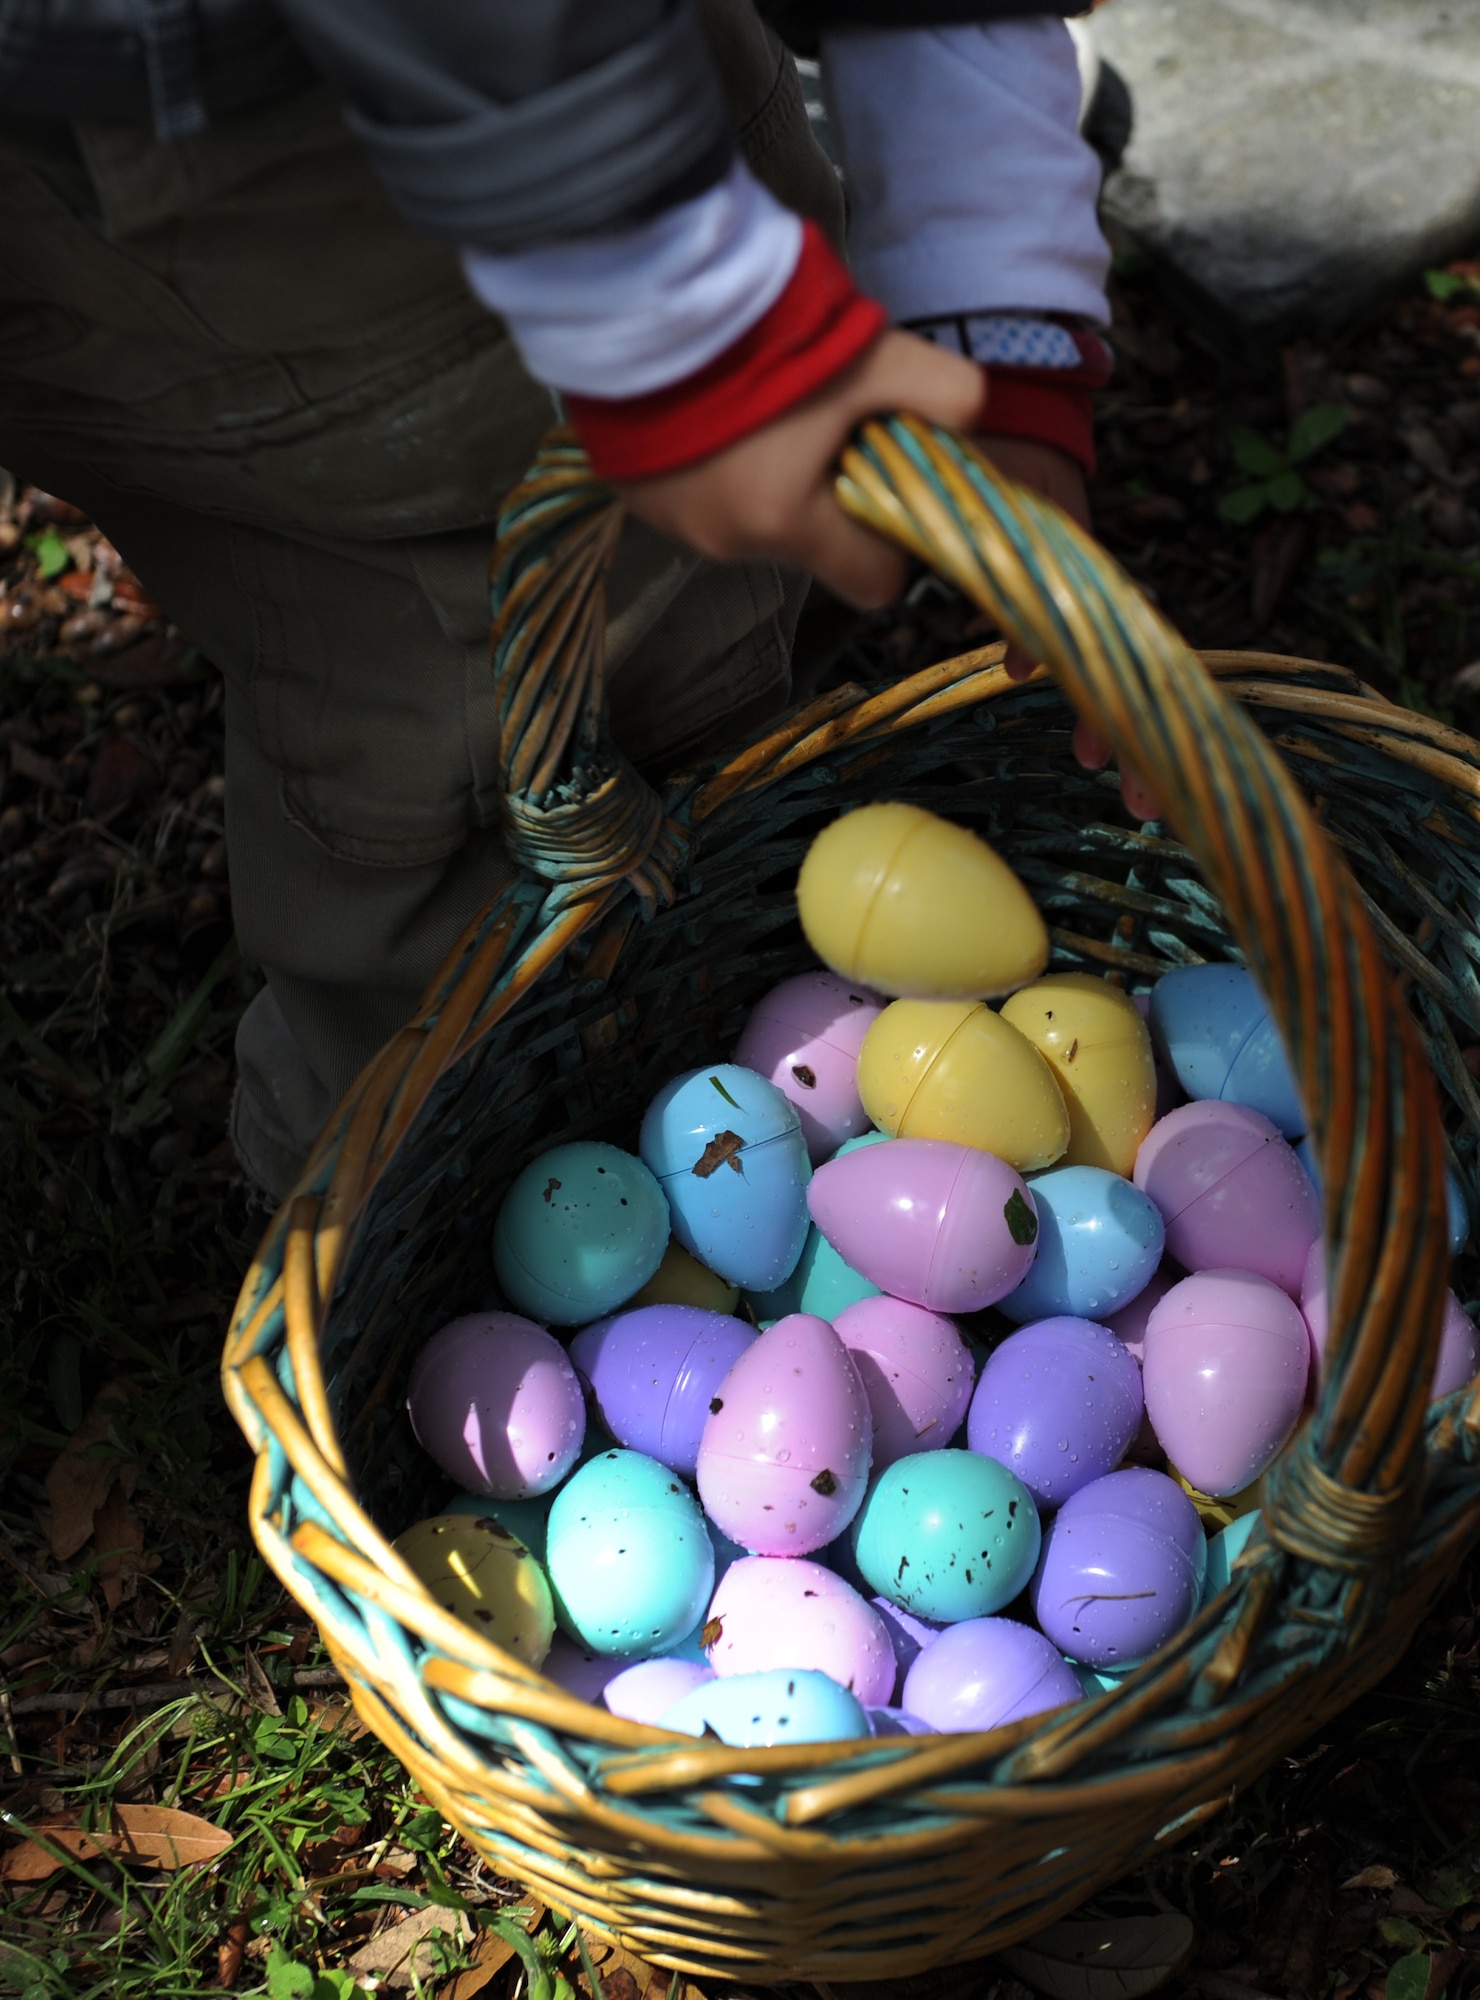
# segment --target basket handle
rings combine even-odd
[[[1056,677],[1078,712],[1145,777],[1215,893],[1284,1037],[1309,1115],[1323,1179],[1330,1307],[1325,1384],[1316,1416],[1268,1476],[1263,1513],[1271,1539],[1288,1553],[1355,1576],[1398,1559],[1421,1505],[1425,1413],[1439,1338],[1447,1270],[1443,1146],[1436,1086],[1418,1035],[1347,871],[1274,750],[1102,547],[1049,502],[1000,475],[973,445],[908,416],[867,423],[844,454],[836,491],[848,512],[952,582]],[[627,876],[644,900],[669,894],[682,837],[657,796],[616,749],[605,727],[602,658],[605,576],[621,521],[616,502],[591,474],[572,432],[554,432],[503,511],[491,573],[507,831],[517,860],[577,893]]]

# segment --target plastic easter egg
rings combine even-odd
[[[1153,1033],[1152,1042],[1156,1092],[1153,1122],[1184,1101],[1185,1096],[1170,1065],[1159,1047]],[[1149,1029],[1151,996],[1149,991],[1132,995],[1133,1002]]]
[[[658,1178],[671,1211],[674,1236],[702,1263],[742,1289],[766,1290],[782,1284],[796,1266],[807,1231],[806,1187],[812,1169],[796,1110],[775,1086],[749,1069],[727,1064],[687,1072],[660,1089],[643,1118],[639,1145],[643,1160]]]
[[[620,1669],[605,1685],[603,1696],[607,1708],[614,1714],[633,1722],[654,1725],[685,1695],[714,1678],[712,1668],[692,1660],[663,1656],[635,1662]]]
[[[1159,1270],[1148,1281],[1145,1287],[1126,1305],[1113,1314],[1102,1317],[1101,1323],[1107,1326],[1120,1339],[1139,1366],[1142,1362],[1145,1326],[1156,1303],[1170,1291],[1178,1280],[1173,1274]]]
[[[1429,1392],[1433,1401],[1469,1385],[1480,1371],[1480,1331],[1453,1292],[1447,1290],[1438,1354]],[[1318,1238],[1309,1253],[1301,1288],[1301,1310],[1309,1332],[1314,1362],[1318,1374],[1323,1364],[1328,1328],[1328,1313],[1324,1243]]]
[[[808,972],[783,982],[756,1005],[731,1056],[734,1063],[759,1072],[795,1105],[812,1162],[818,1163],[869,1126],[856,1086],[858,1053],[868,1029],[884,1005],[880,995],[829,972]]]
[[[824,1673],[791,1668],[715,1679],[695,1687],[661,1717],[661,1728],[696,1737],[711,1733],[725,1743],[748,1749],[787,1743],[858,1740],[871,1734],[865,1710],[855,1697]]]
[[[445,1473],[465,1490],[509,1499],[529,1498],[557,1485],[577,1461],[585,1434],[585,1410],[579,1382],[564,1349],[545,1329],[511,1313],[481,1313],[455,1320],[431,1337],[413,1362],[406,1406],[416,1439]]]
[[[1069,1136],[1069,1116],[1051,1068],[1040,1052],[1003,1017],[980,1001],[897,1000],[876,1019],[864,1041],[858,1061],[858,1083],[864,1106],[876,1127],[894,1137],[944,1140],[979,1147],[1024,1172],[1050,1165],[1063,1151]]]
[[[1143,1410],[1140,1370],[1122,1343],[1105,1328],[1080,1318],[1060,1317],[1034,1323],[1003,1340],[985,1363],[971,1403],[967,1432],[970,1449],[1007,1466],[1024,1483],[1041,1509],[1055,1508],[1080,1487],[1114,1469],[1137,1434]]]
[[[762,1329],[791,1313],[805,1312],[832,1322],[843,1309],[860,1299],[878,1296],[880,1287],[851,1268],[815,1226],[811,1224],[798,1263],[790,1278],[772,1292],[747,1294],[747,1301]]]
[[[1302,1412],[1310,1363],[1310,1340],[1300,1311],[1282,1289],[1255,1271],[1204,1271],[1178,1284],[1153,1310],[1145,1332],[1143,1383],[1147,1411],[1164,1450],[1194,1488],[1215,1498],[1240,1493],[1258,1478],[1290,1437]]]
[[[528,1549],[497,1521],[447,1513],[419,1522],[396,1539],[393,1546],[441,1608],[532,1666],[539,1666],[548,1654],[554,1633],[554,1614],[547,1577]]]
[[[833,1318],[834,1329],[851,1353],[865,1389],[873,1419],[873,1469],[877,1471],[907,1454],[944,1447],[958,1428],[971,1397],[974,1374],[971,1357],[951,1319],[900,1299],[881,1294],[850,1304]]]
[[[727,1535],[706,1517],[706,1525],[714,1556],[714,1576],[716,1587],[733,1563],[746,1557],[750,1552]]]
[[[1156,1206],[1126,1180],[1101,1168],[1079,1166],[1056,1168],[1032,1180],[1031,1189],[1039,1225],[1037,1255],[1020,1285],[998,1301],[1001,1312],[1019,1323],[1062,1315],[1101,1320],[1134,1299],[1152,1278],[1164,1252],[1165,1228]]]
[[[872,1418],[863,1385],[846,1347],[825,1320],[797,1313],[779,1321],[746,1348],[712,1398],[697,1457],[697,1482],[705,1510],[716,1525],[754,1553],[772,1556],[808,1554],[833,1540],[851,1520],[863,1497],[871,1461]]]
[[[938,998],[983,998],[1006,993],[1039,975],[1047,961],[1049,942],[1044,922],[1019,878],[993,849],[965,828],[905,803],[865,805],[835,821],[812,842],[796,885],[798,914],[809,944],[826,965],[847,980],[861,980],[885,994]]]
[[[1081,1699],[1078,1677],[1048,1637],[1009,1618],[979,1617],[952,1626],[918,1657],[906,1678],[900,1702],[904,1709],[943,1733],[988,1730]]]
[[[808,1204],[819,1229],[847,1263],[892,1295],[941,1313],[959,1313],[994,1304],[1023,1281],[1034,1259],[1039,1229],[1034,1201],[1025,1182],[1007,1164],[976,1148],[942,1141],[904,1139],[873,1146],[837,1158],[818,1169],[808,1190]]]
[[[1194,1100],[1222,1100],[1246,1106],[1266,1116],[1287,1136],[1296,1137],[1308,1126],[1282,1039],[1250,972],[1235,964],[1210,963],[1174,969],[1163,976],[1151,992],[1150,1015],[1152,1030],[1187,1095]]]
[[[857,1565],[872,1589],[913,1614],[950,1623],[985,1616],[1007,1606],[1027,1582],[1037,1558],[1041,1539],[1038,1513],[1026,1486],[1004,1465],[970,1451],[949,1449],[910,1456],[885,1469],[871,1485],[850,1536]]]
[[[733,1564],[713,1595],[702,1634],[709,1663],[719,1676],[745,1675],[780,1668],[800,1668],[824,1672],[866,1704],[887,1702],[893,1694],[897,1668],[889,1633],[876,1609],[831,1570],[808,1560],[753,1556]]]
[[[553,1493],[524,1500],[508,1500],[462,1492],[449,1496],[441,1510],[444,1514],[455,1514],[493,1521],[521,1542],[540,1564],[545,1561],[548,1515]]]
[[[1156,1070],[1149,1030],[1133,999],[1093,974],[1069,972],[1050,974],[1015,993],[1003,1005],[1000,1019],[1016,1028],[1042,1053],[1052,1071],[1067,1111],[1070,1128],[1061,1164],[1094,1166],[1129,1177],[1138,1147],[1154,1121],[1157,1096]]]
[[[577,1325],[611,1311],[629,1299],[657,1270],[669,1235],[668,1207],[651,1173],[633,1155],[599,1142],[585,1141],[557,1147],[537,1157],[516,1177],[500,1208],[494,1230],[494,1263],[500,1287],[517,1309],[551,1325]]]
[[[627,1303],[630,1308],[666,1304],[688,1305],[724,1315],[733,1315],[739,1300],[739,1289],[719,1277],[700,1263],[678,1242],[671,1237],[656,1272]]]
[[[1165,1220],[1167,1250],[1187,1271],[1238,1268],[1259,1272],[1294,1296],[1298,1290],[1305,1259],[1320,1226],[1319,1203],[1292,1149],[1266,1117],[1244,1107],[1215,1101],[1185,1104],[1157,1123],[1138,1152],[1133,1183],[1153,1201]]]
[[[1099,1669],[1080,1662],[1071,1662],[1085,1696],[1092,1698],[1120,1687],[1133,1669],[1113,1670]]]
[[[943,1621],[919,1617],[879,1595],[872,1599],[873,1607],[878,1613],[889,1636],[896,1663],[896,1696],[906,1674],[921,1651],[935,1639],[946,1627]]]
[[[1143,1468],[1123,1468],[1078,1490],[1048,1525],[1031,1590],[1033,1610],[1043,1631],[1064,1654],[1098,1667],[1120,1668],[1146,1658],[1185,1624],[1200,1604],[1206,1565],[1206,1542],[1202,1526],[1187,1494],[1168,1476]]]
[[[1207,1567],[1201,1603],[1206,1605],[1230,1583],[1234,1565],[1248,1543],[1260,1520],[1259,1509],[1254,1509],[1237,1517],[1208,1540]]]
[[[595,1652],[623,1656],[650,1655],[668,1650],[699,1623],[712,1590],[714,1557],[701,1512],[688,1488],[655,1459],[630,1451],[614,1449],[582,1465],[555,1497],[548,1524],[547,1565],[561,1626]]]
[[[1466,1200],[1461,1182],[1452,1166],[1445,1169],[1446,1207],[1450,1256],[1457,1256],[1470,1240],[1470,1223]],[[1322,1196],[1322,1180],[1316,1160],[1312,1136],[1306,1135],[1295,1144],[1294,1150],[1318,1197]]]
[[[890,1706],[874,1706],[866,1710],[871,1733],[876,1737],[929,1735],[937,1732],[921,1718],[910,1715],[902,1709]]]
[[[558,1629],[541,1670],[545,1676],[577,1699],[594,1705],[603,1702],[605,1686],[622,1670],[624,1663],[621,1659],[596,1652]]]
[[[578,1333],[568,1352],[591,1389],[600,1419],[619,1444],[646,1454],[692,1479],[696,1467],[699,1442],[713,1398],[730,1369],[757,1337],[741,1320],[679,1305],[641,1308],[602,1320]]]

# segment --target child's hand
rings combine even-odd
[[[1069,516],[1088,531],[1091,525],[1084,475],[1077,461],[1056,447],[1023,438],[993,435],[988,430],[981,438],[982,445],[999,470],[1056,503]],[[1132,815],[1143,820],[1160,817],[1160,806],[1133,765],[1121,764],[1122,799]],[[1088,725],[1080,721],[1074,732],[1073,745],[1077,759],[1086,769],[1101,769],[1110,759],[1110,749]],[[1012,644],[1003,663],[1010,677],[1018,681],[1028,678],[1036,665],[1021,648]]]
[[[883,607],[900,594],[907,576],[906,557],[845,514],[832,493],[835,462],[857,425],[868,417],[906,410],[948,428],[969,430],[982,410],[986,383],[978,365],[903,331],[891,330],[826,387],[779,418],[691,467],[621,485],[618,490],[630,513],[721,561],[764,556],[809,570],[836,594],[865,610]]]

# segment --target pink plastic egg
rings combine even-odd
[[[734,1563],[715,1592],[703,1630],[709,1662],[718,1676],[729,1676],[789,1667],[822,1671],[851,1691],[865,1707],[890,1701],[897,1673],[895,1652],[882,1619],[872,1605],[835,1573],[814,1562],[756,1556]]]
[[[1435,1401],[1472,1382],[1480,1368],[1480,1332],[1453,1292],[1447,1292],[1438,1354],[1430,1394]],[[1301,1289],[1301,1308],[1310,1334],[1315,1371],[1321,1372],[1328,1326],[1324,1240],[1319,1238],[1309,1253]]]
[[[1176,1285],[1176,1278],[1165,1272],[1156,1272],[1135,1299],[1102,1322],[1121,1340],[1138,1365],[1142,1364],[1145,1328],[1153,1308]]]
[[[1304,1319],[1284,1290],[1258,1272],[1227,1269],[1200,1273],[1175,1286],[1153,1310],[1144,1336],[1143,1383],[1147,1411],[1162,1447],[1185,1478],[1202,1493],[1222,1498],[1242,1491],[1266,1469],[1286,1442],[1301,1415],[1310,1363],[1310,1342]]]
[[[1133,1175],[1135,1185],[1152,1198],[1166,1221],[1166,1249],[1188,1272],[1241,1268],[1261,1273],[1294,1297],[1298,1292],[1306,1256],[1320,1226],[1319,1201],[1296,1155],[1273,1122],[1258,1112],[1216,1099],[1184,1104],[1156,1123],[1138,1152]]]
[[[607,1708],[615,1715],[637,1723],[656,1725],[664,1714],[695,1687],[714,1678],[713,1669],[697,1661],[673,1656],[662,1656],[622,1666],[604,1685],[603,1696]]]
[[[863,1384],[846,1347],[826,1321],[803,1313],[779,1319],[740,1356],[712,1398],[697,1457],[697,1482],[703,1506],[715,1525],[751,1552],[768,1556],[804,1555],[832,1541],[846,1527],[861,1504],[870,1468],[873,1420]]]
[[[468,1492],[515,1500],[543,1493],[558,1484],[576,1462],[585,1434],[585,1409],[579,1382],[564,1349],[545,1329],[515,1314],[491,1312],[461,1317],[434,1334],[416,1358],[409,1380],[407,1407],[415,1437],[446,1474]]]
[[[885,1004],[880,995],[830,972],[817,970],[785,981],[762,999],[750,1015],[730,1060],[764,1076],[795,1105],[813,1165],[831,1156],[842,1143],[868,1129],[870,1121],[861,1104],[856,1083],[857,1056],[862,1040]]]
[[[833,1328],[850,1351],[864,1385],[873,1417],[873,1468],[875,1472],[909,1454],[945,1446],[961,1423],[971,1397],[974,1374],[971,1356],[952,1320],[904,1300],[881,1294],[854,1302],[836,1315]]]
[[[890,1294],[940,1313],[966,1312],[994,1304],[1022,1282],[1033,1262],[1038,1232],[1036,1211],[1026,1182],[1003,1161],[977,1148],[939,1140],[900,1139],[867,1146],[826,1163],[815,1172],[807,1191],[808,1205],[818,1228],[849,1265]]]

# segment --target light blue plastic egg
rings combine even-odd
[[[945,1449],[910,1455],[891,1464],[873,1480],[847,1536],[857,1565],[870,1590],[920,1617],[951,1623],[988,1616],[1009,1604],[1028,1583],[1041,1550],[1042,1530],[1032,1494],[1008,1467],[975,1452]]]
[[[1451,1256],[1457,1256],[1470,1239],[1471,1231],[1467,1205],[1459,1178],[1452,1168],[1446,1167],[1445,1181],[1449,1248]],[[1312,1138],[1307,1136],[1295,1144],[1294,1151],[1318,1195],[1322,1194],[1322,1182],[1317,1166]]]
[[[494,1226],[494,1263],[500,1285],[513,1307],[545,1325],[574,1326],[606,1315],[628,1300],[657,1270],[670,1234],[668,1206],[652,1173],[635,1156],[602,1142],[585,1141],[557,1147],[537,1157],[521,1172],[507,1193]]]
[[[492,1518],[518,1539],[541,1564],[546,1558],[548,1517],[554,1492],[527,1499],[503,1499],[460,1492],[446,1502],[439,1511],[445,1514],[469,1515],[478,1518]]]
[[[772,1291],[792,1276],[811,1223],[805,1199],[812,1166],[795,1106],[768,1080],[738,1065],[722,1064],[689,1072],[667,1083],[650,1104],[641,1128],[639,1148],[643,1161],[659,1181],[670,1208],[673,1234],[684,1248],[724,1280],[748,1291]]]
[[[1221,1099],[1255,1109],[1269,1117],[1288,1138],[1306,1131],[1307,1121],[1282,1039],[1251,974],[1241,966],[1219,962],[1173,969],[1159,980],[1149,997],[1151,1030],[1184,1091],[1193,1099]]]
[[[698,1737],[710,1730],[724,1742],[741,1747],[767,1747],[777,1744],[866,1738],[871,1734],[868,1718],[855,1697],[827,1675],[815,1670],[785,1668],[719,1678],[695,1687],[662,1716],[659,1727]]]
[[[1135,1298],[1146,1286],[1161,1260],[1165,1239],[1164,1220],[1153,1202],[1129,1181],[1107,1170],[1089,1166],[1069,1166],[1030,1177],[1039,1230],[1036,1256],[1023,1283],[997,1303],[999,1311],[1020,1324],[1065,1314],[1101,1322]]]
[[[1259,1510],[1255,1509],[1237,1517],[1216,1535],[1210,1538],[1208,1545],[1206,1574],[1200,1605],[1205,1605],[1229,1584],[1235,1562],[1247,1544],[1260,1518]]]
[[[615,1448],[580,1467],[554,1496],[548,1521],[546,1562],[559,1622],[566,1631],[596,1653],[639,1658],[673,1650],[699,1624],[712,1594],[715,1562],[705,1519],[691,1491],[672,1471],[642,1454]]]

